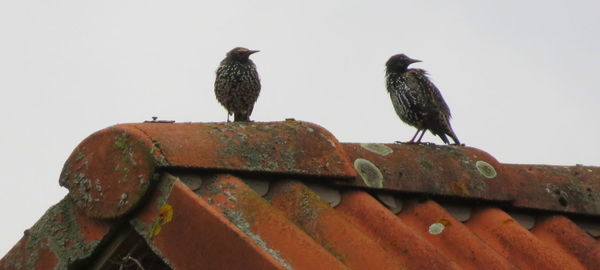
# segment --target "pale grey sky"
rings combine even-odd
[[[215,100],[213,86],[215,69],[228,50],[238,45],[262,51],[252,56],[262,78],[263,88],[252,117],[255,121],[277,121],[290,117],[319,124],[331,131],[341,142],[390,142],[409,139],[416,131],[397,119],[384,86],[384,62],[392,55],[400,52],[424,61],[414,66],[428,70],[452,110],[454,130],[463,143],[486,151],[505,163],[575,164],[600,165],[600,93],[597,80],[600,63],[600,25],[598,1],[429,1],[209,1],[46,1],[2,1],[0,6],[0,120],[3,126],[0,136],[0,204],[4,209],[0,237],[0,258],[42,214],[67,193],[57,182],[64,162],[76,145],[93,132],[114,124],[149,120],[151,116],[180,121],[209,122],[225,120],[226,112]],[[441,143],[440,139],[427,134],[424,140]]]

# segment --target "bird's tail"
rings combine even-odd
[[[440,129],[438,129],[436,133],[437,133],[444,142],[445,144],[449,144],[449,141],[446,135],[450,136],[456,145],[460,145],[461,144],[459,140],[453,130],[450,124],[449,120],[449,116],[444,115],[443,118],[443,124],[442,124]]]
[[[455,144],[459,145],[461,144],[459,140],[451,128],[449,128],[448,131],[442,132],[435,134],[438,135],[440,137],[445,144],[450,144],[450,143],[446,135],[450,136],[454,142]]]
[[[442,139],[442,140],[445,144],[449,144],[449,141],[447,137],[444,133],[441,133],[437,135]]]
[[[234,113],[234,121],[237,122],[246,122],[250,121],[249,116],[249,114],[245,113]]]
[[[455,135],[453,131],[451,131],[448,135],[451,137],[455,144],[459,145],[461,144],[459,140],[456,135]]]
[[[450,126],[448,126],[449,128],[447,132],[444,133],[448,134],[451,137],[455,144],[459,145],[461,144],[459,140],[454,132]],[[450,144],[449,143],[446,137],[445,142],[446,144]]]

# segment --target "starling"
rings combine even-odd
[[[261,87],[259,76],[257,72],[255,64],[249,58],[250,55],[260,51],[252,50],[240,47],[236,47],[227,53],[226,57],[222,60],[216,72],[215,89],[216,99],[224,106],[228,113],[227,120],[229,123],[229,115],[234,114],[234,121],[250,121],[249,118],[253,110],[254,105],[259,95]]]
[[[398,54],[391,57],[386,63],[386,86],[393,104],[395,111],[402,121],[416,128],[417,131],[409,143],[413,143],[419,132],[422,132],[416,143],[420,143],[423,136],[427,130],[440,137],[444,143],[450,144],[446,135],[451,137],[455,144],[460,144],[459,140],[455,134],[450,124],[451,113],[440,92],[436,86],[430,81],[425,70],[412,68],[408,70],[408,66],[421,60],[412,59],[403,54]]]

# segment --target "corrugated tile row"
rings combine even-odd
[[[213,175],[196,190],[197,194],[225,216],[237,213],[235,220],[245,220],[243,232],[261,237],[267,247],[279,254],[281,261],[295,269],[310,269],[321,264],[329,269],[335,269],[343,266],[353,269],[595,269],[600,261],[600,243],[564,216],[550,216],[541,218],[530,231],[507,213],[496,207],[482,206],[475,208],[470,218],[464,222],[459,221],[441,205],[434,200],[423,200],[405,197],[402,212],[395,214],[373,196],[362,190],[342,190],[340,203],[334,208],[300,180],[262,180],[271,181],[268,193],[263,197],[253,191],[242,179],[229,175]],[[299,257],[306,260],[303,265],[293,254],[293,250],[302,251]],[[319,255],[306,255],[309,250]]]

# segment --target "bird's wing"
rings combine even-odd
[[[411,89],[419,89],[420,95],[417,95],[423,100],[419,100],[422,104],[426,104],[426,107],[434,111],[442,112],[447,118],[451,118],[451,113],[449,108],[442,96],[439,90],[430,80],[427,75],[427,71],[420,69],[409,69],[406,75],[407,77],[407,84],[408,82]]]

